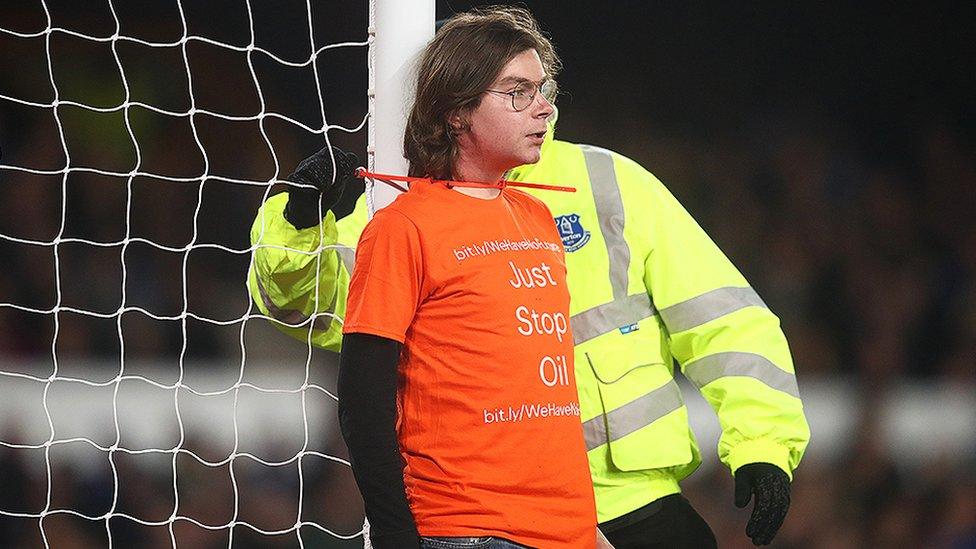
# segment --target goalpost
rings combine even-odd
[[[0,509],[0,546],[278,546],[361,547],[362,514],[337,432],[334,358],[280,335],[250,301],[244,282],[252,253],[246,234],[256,208],[301,158],[336,140],[346,149],[366,146],[369,169],[392,173],[406,172],[401,146],[411,59],[434,33],[434,0],[371,0],[353,3],[240,1],[190,3],[183,0],[69,2],[36,0],[0,12],[0,259]],[[371,212],[392,200],[389,189],[367,186]]]
[[[403,135],[406,119],[406,109],[410,102],[410,78],[409,74],[414,57],[434,34],[435,16],[433,0],[413,0],[400,2],[393,0],[371,0],[371,32],[369,97],[370,101],[369,142],[370,170],[381,173],[407,173],[407,163],[402,154]],[[375,186],[372,182],[367,182],[370,215],[391,202],[398,192],[386,185]]]

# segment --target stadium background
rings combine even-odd
[[[557,137],[611,148],[638,160],[666,183],[780,315],[793,351],[813,430],[812,446],[794,485],[793,506],[775,547],[976,547],[976,82],[976,65],[968,52],[975,9],[958,4],[840,5],[788,4],[526,2],[552,36],[565,63]],[[241,373],[241,324],[218,325],[188,319],[185,352],[182,323],[123,314],[124,352],[115,319],[61,312],[56,349],[61,374],[103,380],[115,377],[123,351],[128,371],[170,379],[183,363],[187,378],[221,387]],[[40,176],[0,167],[0,234],[50,240],[58,232],[64,199],[65,235],[112,242],[126,236],[126,179],[72,172],[62,199],[60,175]],[[128,233],[172,246],[208,242],[245,250],[248,229],[264,188],[208,180],[203,186],[135,178]],[[132,243],[125,250],[127,302],[161,314],[180,315],[185,294],[190,312],[228,321],[248,313],[243,281],[248,256],[201,248],[188,254],[184,286],[183,256]],[[237,459],[233,484],[226,466],[211,469],[180,461],[180,513],[214,525],[231,521],[236,482],[240,519],[271,530],[293,525],[298,497],[295,467],[272,467]],[[109,46],[54,32],[51,38],[52,69],[62,98],[103,106],[120,104],[123,94]],[[122,289],[121,246],[59,245],[61,305],[105,313],[118,309]],[[260,106],[243,54],[192,42],[187,47],[196,107],[252,115]],[[686,390],[709,462],[685,484],[687,495],[713,526],[723,547],[745,547],[746,511],[733,508],[730,478],[714,461],[715,421]],[[273,177],[275,164],[253,122],[228,122],[196,117],[211,174],[262,181]],[[65,162],[51,112],[0,100],[0,164],[58,170]],[[128,172],[135,158],[120,114],[61,107],[72,164]],[[107,512],[114,485],[103,453],[82,444],[69,456],[52,455],[52,508],[72,508],[93,516]],[[52,249],[0,239],[0,302],[50,309],[58,293]],[[133,98],[182,111],[190,101],[180,48],[148,48],[119,42]],[[203,161],[186,123],[132,108],[144,172],[191,177],[202,172]],[[362,512],[347,468],[320,459],[306,467],[304,517],[343,533],[358,531]],[[365,48],[330,49],[318,59],[327,120],[355,128],[365,112]],[[0,306],[0,371],[51,371],[54,317]],[[168,456],[155,469],[136,462],[153,458],[115,454],[120,477],[117,510],[148,520],[167,520],[174,506]],[[247,321],[245,379],[284,385],[305,375],[306,349],[260,320]],[[0,34],[0,94],[38,101],[52,100],[43,41]],[[44,508],[47,484],[43,453],[0,446],[0,511],[23,512]],[[267,106],[314,127],[322,125],[310,69],[285,69],[253,55]],[[288,59],[308,58],[305,2],[253,3],[256,43]],[[190,33],[246,45],[249,31],[244,1],[182,2]],[[1,377],[0,440],[17,443],[44,414],[37,386]],[[317,44],[365,40],[365,2],[319,2],[312,9]],[[182,34],[176,1],[115,5],[125,34],[169,40]],[[115,31],[107,2],[71,3],[46,2],[56,26],[102,37]],[[106,546],[106,523],[60,514],[44,519],[48,541],[55,547]],[[322,137],[273,118],[264,121],[283,174],[322,144]],[[344,456],[333,426],[334,402],[315,393],[308,399],[317,450]],[[119,546],[170,546],[169,530],[112,518],[113,543]],[[284,459],[296,453],[293,441],[275,439],[267,418],[240,416],[265,459]],[[0,515],[0,546],[43,546],[36,520]],[[37,31],[46,27],[40,1],[4,6],[0,28]],[[112,389],[84,392],[64,414],[111,421]],[[183,547],[227,546],[227,531],[209,531],[181,521],[175,528]],[[214,461],[227,454],[229,442],[205,429],[189,435],[183,446]],[[267,537],[237,526],[235,547],[296,546],[295,534]],[[325,387],[334,387],[334,355],[314,351],[309,376]],[[364,156],[364,131],[328,133],[333,142]],[[307,546],[356,546],[309,528],[301,529]],[[241,392],[241,408],[268,409],[278,401]],[[439,18],[471,6],[469,2],[438,2]],[[341,209],[348,211],[355,193],[348,191]]]

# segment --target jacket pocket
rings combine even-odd
[[[586,353],[586,358],[595,378],[603,414],[605,433],[612,465],[623,471],[633,471],[684,466],[694,461],[697,450],[688,423],[687,411],[669,365],[665,363],[659,346],[637,341],[625,343],[608,341]]]

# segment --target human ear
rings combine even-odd
[[[466,125],[460,114],[456,113],[449,117],[449,125],[451,129],[452,133],[457,134],[462,132],[466,127]]]

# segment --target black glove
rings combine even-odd
[[[337,203],[346,185],[355,178],[355,171],[359,163],[358,157],[353,153],[348,153],[333,146],[332,151],[335,161],[335,171],[333,175],[333,164],[328,147],[324,147],[311,156],[302,160],[296,168],[286,179],[291,182],[315,186],[315,188],[304,188],[288,185],[288,200],[284,212],[285,218],[298,230],[318,225],[321,221],[319,214],[319,202],[323,214]]]
[[[788,475],[777,466],[767,463],[752,463],[741,466],[735,473],[735,505],[740,508],[747,506],[754,493],[755,503],[751,517],[746,528],[746,533],[756,546],[769,544],[777,533],[787,514],[790,503],[790,481]]]

